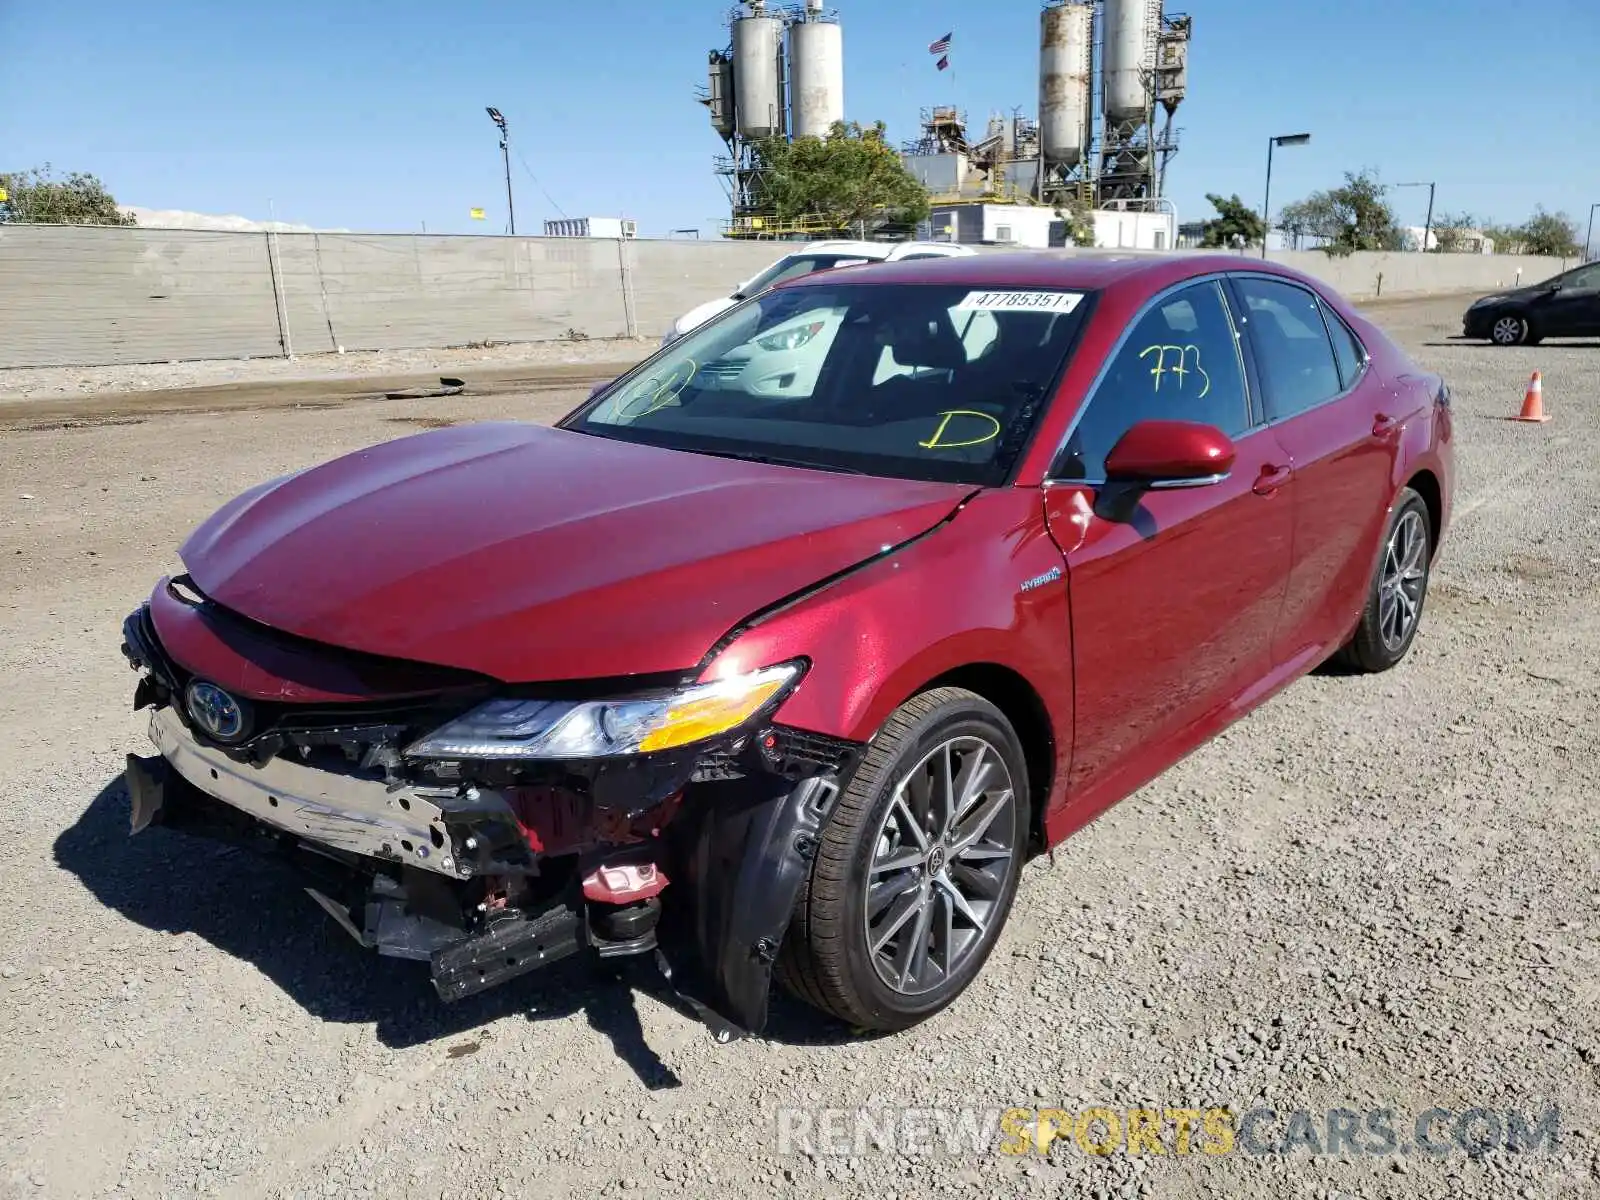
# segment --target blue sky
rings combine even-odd
[[[260,6],[205,0],[47,4],[0,0],[0,169],[52,164],[97,173],[122,203],[266,218],[270,201],[279,219],[350,229],[500,232],[506,212],[497,137],[483,106],[496,104],[511,122],[519,232],[535,232],[553,215],[630,215],[647,237],[685,226],[710,231],[727,210],[710,161],[723,148],[692,93],[703,82],[706,50],[724,43],[727,0],[634,3],[288,0]],[[1520,221],[1540,202],[1584,222],[1600,194],[1600,19],[1591,0],[1450,0],[1195,0],[1173,5],[1194,17],[1189,99],[1178,112],[1183,144],[1167,184],[1184,220],[1209,215],[1206,192],[1236,193],[1260,205],[1267,137],[1309,129],[1312,145],[1279,153],[1274,160],[1273,207],[1370,165],[1387,181],[1436,180],[1439,209]],[[852,120],[886,120],[896,142],[914,136],[920,106],[956,101],[977,125],[993,110],[1036,109],[1038,0],[836,0],[845,24],[847,111]],[[953,77],[935,72],[926,43],[954,30]],[[1403,223],[1422,223],[1426,188],[1392,195]],[[487,208],[487,222],[470,220],[472,206]]]

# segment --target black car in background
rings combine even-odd
[[[1463,335],[1468,338],[1486,339],[1503,346],[1533,344],[1550,337],[1600,336],[1600,262],[1591,262],[1543,281],[1480,298],[1467,309],[1463,318]]]

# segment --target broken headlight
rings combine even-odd
[[[787,663],[654,696],[600,701],[560,701],[510,698],[490,700],[416,741],[405,750],[406,757],[430,759],[531,760],[587,759],[656,752],[689,746],[737,729],[770,706],[796,683],[803,669],[799,663]]]

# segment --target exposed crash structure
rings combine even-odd
[[[674,989],[723,1040],[762,1028],[776,948],[854,746],[761,720],[802,677],[805,663],[785,664],[730,683],[636,689],[629,698],[488,698],[487,681],[444,677],[436,694],[357,704],[270,703],[239,698],[180,666],[163,646],[163,629],[178,642],[216,639],[253,660],[287,662],[317,655],[324,669],[376,676],[418,673],[419,667],[337,658],[229,613],[181,577],[160,582],[154,597],[125,621],[123,652],[140,674],[134,706],[149,709],[157,757],[128,756],[132,831],[157,824],[254,847],[282,857],[304,873],[309,894],[360,943],[380,954],[428,962],[440,997],[457,1000],[584,950],[606,957],[653,953]]]

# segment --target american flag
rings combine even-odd
[[[953,33],[947,33],[941,38],[930,44],[929,49],[929,53],[937,55],[944,55],[951,47],[953,37]]]
[[[491,119],[494,123],[502,132],[506,132],[506,123],[505,119],[499,110],[494,107],[488,107],[486,110]]]

